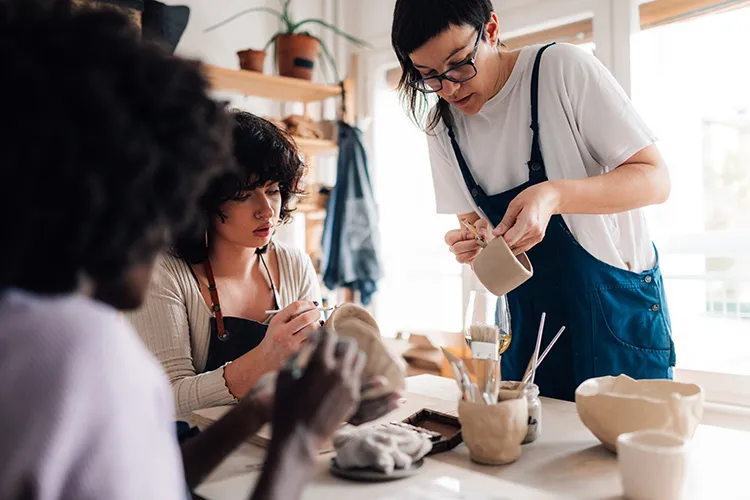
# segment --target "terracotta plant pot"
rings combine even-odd
[[[312,80],[315,61],[319,57],[321,48],[319,42],[315,39],[306,35],[285,35],[279,36],[276,40],[276,55],[279,74],[284,76],[308,80]]]
[[[238,51],[237,54],[241,69],[245,70],[258,72],[262,73],[266,56],[266,52],[252,49],[245,49],[247,50]]]

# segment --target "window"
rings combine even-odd
[[[750,67],[747,63],[746,47],[750,42],[750,6],[728,12],[696,17],[684,22],[663,25],[637,33],[632,40],[632,92],[634,102],[660,140],[658,144],[671,170],[672,194],[666,205],[648,209],[653,237],[659,249],[672,320],[679,368],[695,370],[750,375]]]
[[[373,178],[375,194],[380,210],[380,225],[384,274],[379,286],[374,311],[384,336],[394,335],[400,331],[461,331],[463,317],[462,266],[457,263],[443,241],[443,235],[449,230],[458,227],[455,216],[440,216],[435,214],[435,202],[425,135],[410,120],[402,108],[398,95],[388,83],[388,71],[381,71],[377,76],[377,83],[374,93],[373,130]]]

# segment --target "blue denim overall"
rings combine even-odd
[[[535,382],[544,396],[573,401],[575,390],[580,383],[592,377],[625,374],[637,379],[658,378],[671,378],[676,359],[671,334],[671,326],[658,261],[653,269],[639,273],[630,272],[604,263],[587,252],[576,240],[560,215],[552,215],[543,240],[527,252],[534,268],[534,276],[508,295],[512,334],[511,346],[501,359],[501,375],[503,380],[521,380],[533,353],[542,312],[546,312],[546,325],[540,350],[544,350],[560,327],[564,325],[566,329],[537,372]],[[475,180],[461,152],[453,130],[448,125],[448,132],[463,178],[474,201],[495,227],[499,224],[511,201],[526,188],[548,180],[541,151],[538,118],[538,88],[541,57],[549,45],[539,49],[533,69],[531,88],[531,118],[532,140],[531,157],[528,163],[529,181],[515,188],[495,195],[487,195]]]

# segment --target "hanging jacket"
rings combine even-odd
[[[339,121],[339,151],[336,184],[331,193],[324,225],[321,266],[325,286],[332,290],[343,287],[360,292],[360,299],[363,305],[368,305],[377,287],[377,281],[380,277],[378,214],[367,165],[367,157],[361,138],[361,130]]]

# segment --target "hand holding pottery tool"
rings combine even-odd
[[[479,246],[485,249],[488,243],[485,238],[481,236],[473,224],[472,224],[466,219],[462,219],[462,223],[470,232]]]
[[[461,228],[448,231],[445,235],[445,241],[451,252],[455,255],[458,262],[464,264],[470,264],[489,241],[491,235],[489,222],[483,219],[479,219],[473,224],[469,223],[465,218],[461,222]]]
[[[399,407],[404,400],[400,390],[391,390],[392,382],[384,375],[364,375],[367,368],[367,363],[361,379],[359,404],[354,414],[346,421],[352,425],[357,426],[377,419],[389,413]],[[305,343],[298,352],[287,361],[285,369],[289,371],[293,379],[297,380],[302,377],[315,351],[317,332],[313,334],[313,340]],[[339,357],[348,343],[338,342],[334,354]],[[352,332],[348,328],[344,327],[343,332]],[[358,345],[358,351],[363,352]],[[275,389],[275,376],[273,380]],[[345,337],[339,334],[339,338]]]
[[[301,431],[306,432],[313,438],[312,443],[321,442],[331,437],[341,424],[355,413],[360,401],[359,390],[361,386],[361,377],[366,358],[357,347],[356,342],[346,339],[340,339],[331,329],[321,329],[308,339],[307,347],[287,361],[277,378],[273,412],[273,434],[290,436]],[[298,358],[303,355],[310,357],[302,371],[296,364]]]

